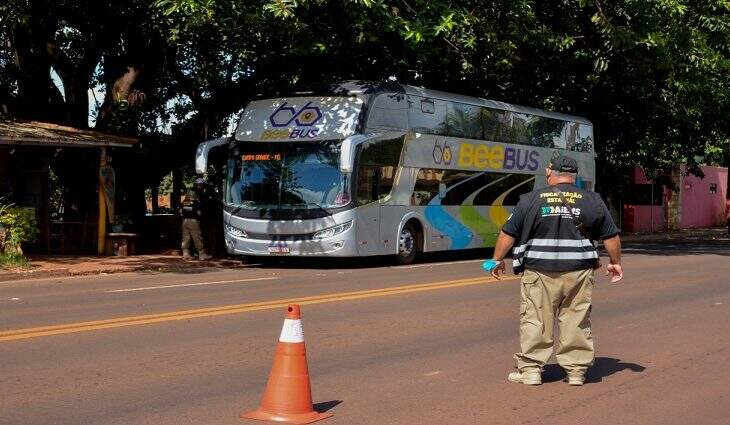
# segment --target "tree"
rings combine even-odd
[[[393,75],[400,81],[587,116],[594,121],[600,161],[613,164],[661,167],[680,161],[693,161],[694,156],[727,144],[728,80],[728,38],[730,34],[730,6],[724,0],[712,0],[691,6],[675,0],[625,1],[610,2],[579,0],[544,2],[522,0],[500,1],[329,1],[269,2],[161,0],[155,4],[168,18],[168,35],[180,44],[189,62],[181,62],[196,79],[189,87],[205,87],[206,99],[192,99],[192,107],[208,117],[233,112],[255,93],[277,93],[306,81],[357,78],[381,80]]]
[[[189,163],[196,142],[224,133],[230,120],[249,100],[259,96],[277,96],[307,83],[345,79],[385,80],[392,77],[402,82],[586,116],[594,122],[600,169],[614,174],[619,167],[663,168],[678,162],[692,163],[699,153],[720,162],[730,139],[727,117],[730,103],[730,6],[726,0],[691,2],[683,0],[578,0],[550,1],[522,0],[398,0],[285,0],[158,0],[154,2],[11,0],[0,6],[0,34],[5,48],[0,50],[0,103],[24,116],[51,115],[59,103],[68,107],[67,121],[81,124],[87,88],[101,81],[107,89],[96,127],[132,134],[158,134],[160,123],[172,123],[172,141],[147,143],[150,158],[169,144],[176,156],[156,155],[175,164]],[[49,77],[51,66],[63,80],[64,96],[57,92]]]
[[[12,0],[0,6],[0,77],[4,82],[0,100],[6,113],[23,118],[37,119],[68,124],[82,128],[87,127],[89,114],[88,90],[98,84],[105,86],[105,98],[96,119],[96,128],[130,134],[139,134],[144,120],[139,116],[132,117],[130,126],[128,112],[130,107],[141,107],[147,96],[145,92],[153,90],[154,82],[163,67],[159,51],[164,49],[164,39],[156,29],[154,19],[146,1],[134,0],[125,2],[85,0]],[[63,92],[51,81],[51,69],[58,75]]]

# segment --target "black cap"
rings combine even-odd
[[[576,160],[570,157],[563,155],[558,155],[558,156],[550,160],[548,164],[548,168],[556,171],[568,173],[578,173],[578,168]]]

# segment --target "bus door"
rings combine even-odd
[[[357,236],[358,252],[363,255],[387,254],[382,237],[388,231],[381,226],[383,204],[389,202],[403,147],[403,137],[401,135],[395,138],[380,138],[369,141],[360,146],[356,172]]]
[[[378,201],[378,182],[379,178],[377,168],[373,166],[360,166],[357,170],[356,203],[357,201],[356,229],[358,253],[362,255],[373,255],[379,252],[381,207]]]

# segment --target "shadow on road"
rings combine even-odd
[[[633,363],[627,363],[623,362],[619,359],[604,357],[596,357],[594,366],[589,369],[586,375],[586,383],[594,383],[601,382],[603,378],[609,376],[627,369],[635,373],[639,373],[644,371],[646,367]],[[560,381],[565,378],[565,373],[559,365],[555,364],[549,364],[544,367],[543,382],[547,383]]]
[[[330,401],[318,403],[313,404],[313,407],[316,412],[321,413],[327,412],[343,402],[342,400],[334,400]]]
[[[730,256],[730,238],[725,239],[689,240],[669,240],[663,241],[641,242],[633,241],[624,243],[622,251],[626,254],[653,255],[665,256],[680,255],[701,255],[710,254],[726,256]]]
[[[245,266],[251,268],[265,268],[318,269],[358,269],[393,266],[397,264],[392,256],[386,256],[342,258],[299,257],[277,256],[248,256],[242,261]],[[623,253],[630,254],[667,256],[678,255],[697,255],[712,254],[724,256],[730,256],[730,239],[719,239],[715,240],[682,240],[650,241],[631,241],[624,244]],[[424,264],[457,261],[464,261],[491,258],[493,252],[493,248],[484,248],[445,252],[425,253],[418,257],[416,264]],[[602,250],[601,255],[605,257],[606,253]]]
[[[392,266],[396,264],[394,258],[390,256],[357,257],[353,258],[289,257],[285,256],[257,257],[250,256],[245,258],[244,263],[248,268],[282,268],[305,269],[355,269]],[[414,264],[422,264],[457,261],[464,261],[491,258],[494,249],[474,249],[446,252],[424,253],[419,256]]]

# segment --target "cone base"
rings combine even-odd
[[[296,414],[280,414],[268,412],[259,409],[254,411],[248,412],[241,415],[241,418],[265,421],[298,424],[308,424],[331,417],[333,414],[325,412],[321,413],[314,411],[306,413]]]

